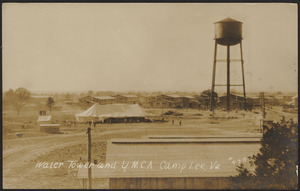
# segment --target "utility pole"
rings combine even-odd
[[[242,73],[243,87],[244,103],[244,110],[247,111],[246,95],[245,84],[244,69],[244,62],[243,58],[242,45],[242,41],[240,42],[240,46],[241,62]]]
[[[146,94],[146,108],[148,108],[148,100],[147,91]]]
[[[262,116],[264,120],[266,116],[265,107],[265,99],[264,94],[262,91],[260,94],[261,105],[262,115]]]
[[[88,170],[88,181],[89,189],[92,189],[92,169],[90,168],[91,166],[90,167],[91,161],[91,127],[89,127],[87,128],[88,140],[88,165],[89,163]]]
[[[263,99],[263,118],[267,117],[266,116],[265,105],[265,99]]]

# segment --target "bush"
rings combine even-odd
[[[249,161],[251,166],[255,166],[255,171],[251,172],[246,168],[242,165],[237,167],[239,174],[237,178],[235,183],[235,187],[239,188],[256,189],[296,189],[297,185],[296,164],[298,164],[298,124],[293,122],[292,120],[287,122],[283,119],[280,123],[273,123],[273,127],[266,131],[261,141],[260,153],[251,157]]]

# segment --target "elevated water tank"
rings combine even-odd
[[[241,42],[242,38],[242,22],[229,18],[222,20],[215,23],[215,38],[218,44],[228,46],[235,45]]]

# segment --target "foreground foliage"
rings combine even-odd
[[[243,165],[238,166],[237,171],[238,169],[239,174],[234,185],[238,188],[257,189],[297,189],[297,183],[298,178],[296,174],[296,165],[298,165],[298,124],[292,121],[287,121],[283,118],[280,123],[273,123],[273,126],[265,132],[263,137],[261,143],[260,153],[249,158],[250,166],[256,167],[253,173]]]

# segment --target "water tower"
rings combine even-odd
[[[242,22],[229,18],[222,20],[215,23],[215,39],[214,37],[215,43],[214,57],[213,70],[212,82],[211,101],[211,107],[212,111],[214,108],[214,100],[215,102],[213,95],[215,87],[216,86],[226,86],[227,88],[227,111],[231,110],[230,109],[230,86],[243,86],[244,102],[244,108],[246,111],[246,97],[245,86],[244,69],[244,65],[242,49]],[[230,63],[233,62],[239,62],[241,63],[242,73],[242,84],[230,84]],[[227,62],[227,83],[225,84],[215,84],[216,70],[216,65],[220,62]],[[230,46],[238,45],[239,43],[240,49],[240,59],[230,59]],[[227,58],[225,59],[221,59],[217,60],[217,49],[218,45],[225,46],[227,47]]]

